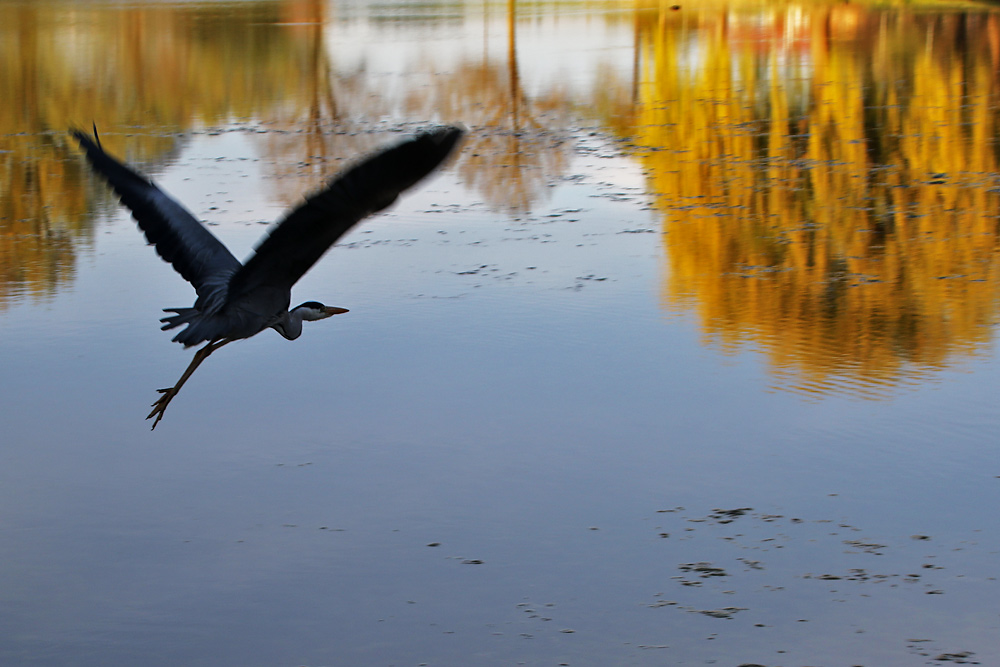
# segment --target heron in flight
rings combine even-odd
[[[241,264],[217,238],[185,208],[150,181],[103,151],[95,124],[93,140],[80,130],[71,130],[94,170],[106,180],[135,218],[149,243],[155,246],[157,253],[196,289],[197,297],[193,307],[164,309],[163,330],[186,326],[172,340],[189,347],[204,343],[174,387],[163,389],[146,419],[155,418],[151,428],[155,429],[169,403],[200,364],[213,352],[232,341],[248,338],[270,327],[289,340],[300,337],[303,321],[319,320],[348,311],[310,300],[289,310],[292,287],[336,241],[362,219],[393,204],[398,195],[429,174],[452,153],[465,132],[459,127],[444,127],[424,132],[362,159],[329,181],[325,187],[288,213],[257,245],[253,254]]]

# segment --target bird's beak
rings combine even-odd
[[[344,308],[336,307],[325,307],[324,310],[325,314],[329,316],[339,314],[347,313],[349,310]]]

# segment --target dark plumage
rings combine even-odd
[[[149,180],[103,152],[95,127],[93,140],[80,130],[72,131],[95,171],[115,190],[159,255],[196,288],[197,299],[193,307],[166,309],[163,330],[185,326],[173,339],[187,347],[206,342],[177,385],[163,391],[148,418],[156,415],[155,427],[170,401],[197,366],[214,350],[229,342],[254,335],[270,327],[292,340],[300,335],[302,320],[322,319],[346,310],[308,301],[289,311],[291,288],[336,241],[362,219],[391,205],[400,194],[438,167],[458,145],[465,131],[458,127],[446,127],[425,132],[366,157],[339,174],[322,189],[286,215],[258,244],[252,256],[242,265],[217,238],[188,211]]]

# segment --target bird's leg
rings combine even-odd
[[[151,428],[154,429],[164,414],[167,407],[174,396],[179,392],[181,388],[202,362],[213,352],[231,341],[227,338],[217,341],[211,341],[202,348],[197,351],[189,365],[176,384],[172,387],[158,390],[161,395],[152,405],[153,409],[146,418],[147,419],[157,416]]]

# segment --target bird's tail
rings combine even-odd
[[[200,344],[202,342],[220,340],[216,335],[220,328],[217,315],[207,315],[203,310],[193,307],[177,308],[164,309],[164,312],[175,313],[159,320],[164,323],[160,330],[168,330],[184,325],[188,325],[173,337],[172,341],[183,344],[185,348]]]
[[[172,308],[164,309],[164,312],[175,314],[165,317],[160,320],[163,324],[160,330],[168,330],[173,329],[179,326],[189,324],[199,316],[200,312],[197,308],[185,307],[183,308]]]

